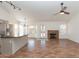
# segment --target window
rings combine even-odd
[[[63,34],[67,33],[66,32],[66,24],[62,24],[61,26],[60,24],[60,32]]]
[[[45,30],[45,28],[46,30],[45,25],[41,25],[41,37],[44,38],[45,38],[46,35]]]
[[[20,24],[19,27],[19,36],[23,36],[24,34],[24,26]]]
[[[41,25],[41,31],[45,31],[45,25]]]
[[[18,24],[14,24],[14,36],[18,36],[19,32],[18,29]]]

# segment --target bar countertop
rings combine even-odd
[[[29,35],[24,35],[22,36],[10,36],[0,37],[1,38],[19,38],[27,36],[26,37]]]

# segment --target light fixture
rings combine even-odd
[[[59,13],[63,15],[64,13],[65,12],[61,12]]]
[[[64,14],[64,11],[60,11],[60,14]]]
[[[20,10],[22,9],[16,6],[10,1],[0,1],[0,3],[6,2],[7,3],[13,7],[13,9],[17,9]]]

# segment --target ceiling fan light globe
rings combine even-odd
[[[60,12],[61,15],[65,14],[63,13],[65,12]]]

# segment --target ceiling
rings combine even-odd
[[[63,2],[65,6],[69,7],[67,9],[68,12],[70,12],[70,15],[63,15],[57,14],[59,15],[53,15],[58,12],[59,12],[60,8],[60,5],[61,1],[14,1],[13,3],[17,6],[21,8],[22,8],[22,9],[27,17],[29,17],[29,19],[36,21],[63,21],[67,22],[72,19],[72,18],[78,14],[79,10],[79,2],[77,1],[65,1]]]

